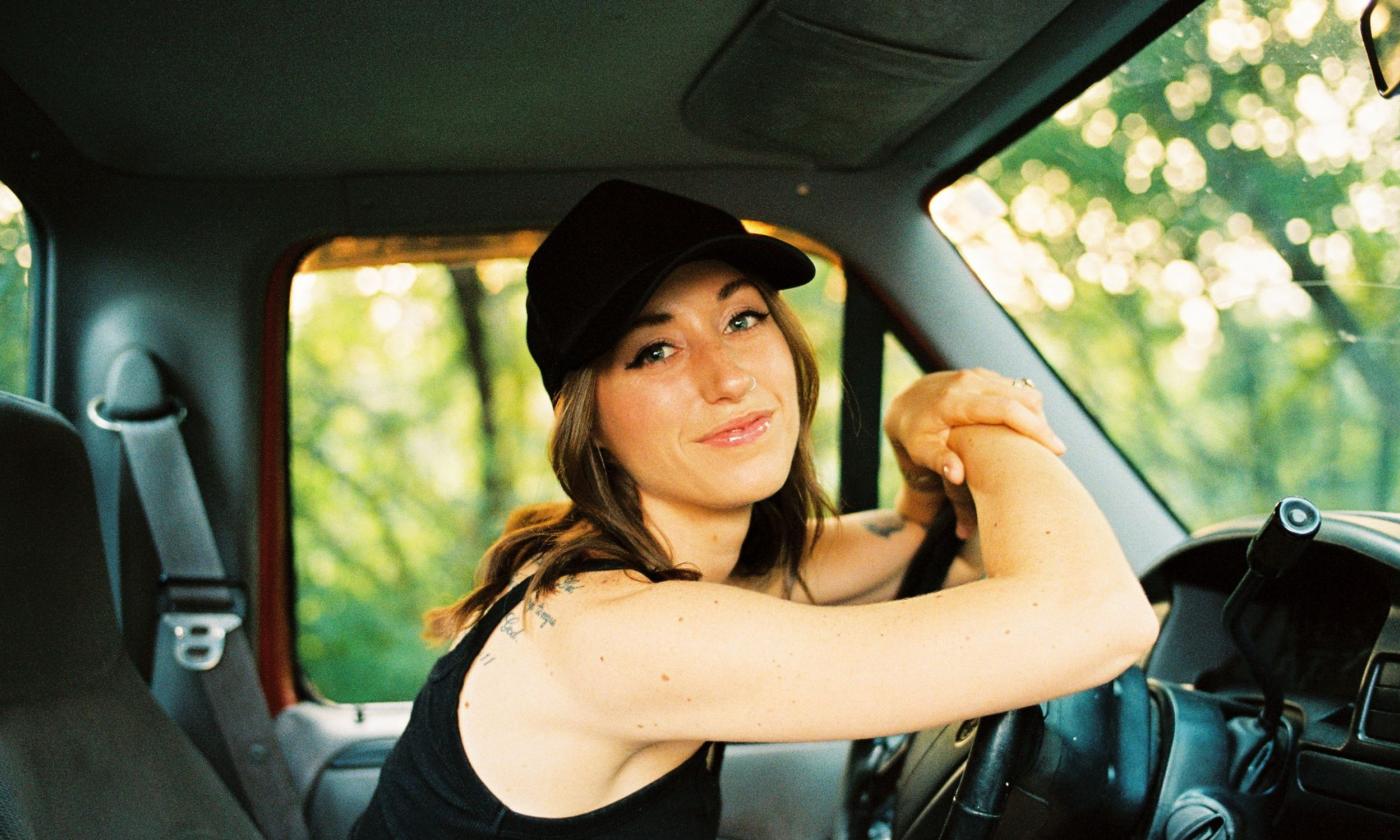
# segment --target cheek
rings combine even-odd
[[[614,380],[601,380],[597,389],[597,400],[599,419],[599,443],[606,448],[632,473],[636,464],[644,461],[648,453],[664,445],[666,430],[674,428],[674,396],[664,388],[651,387],[643,388]]]
[[[764,357],[764,376],[770,388],[787,409],[787,413],[800,422],[800,405],[796,369],[790,350],[780,335],[774,345]]]

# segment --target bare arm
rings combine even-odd
[[[803,564],[803,578],[807,588],[796,587],[790,596],[794,601],[831,606],[881,602],[895,597],[915,552],[925,537],[932,516],[912,515],[897,508],[893,510],[871,510],[827,519],[820,540]],[[979,543],[974,531],[951,567],[944,588],[959,585],[982,577]],[[773,576],[747,588],[782,597],[781,583]]]
[[[987,578],[951,590],[900,601],[844,607],[817,607],[774,599],[732,587],[698,582],[632,583],[619,573],[578,601],[561,600],[546,652],[569,696],[580,698],[559,711],[564,723],[639,742],[682,740],[810,740],[861,737],[911,731],[1040,701],[1103,683],[1131,664],[1155,639],[1157,622],[1105,519],[1069,471],[1043,446],[1002,427],[964,427],[954,430],[949,443],[965,462],[982,529]]]

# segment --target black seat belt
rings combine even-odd
[[[237,582],[230,580],[218,554],[212,530],[178,426],[186,410],[166,395],[155,361],[143,350],[131,349],[118,356],[108,376],[106,394],[89,403],[88,415],[97,426],[119,433],[163,571],[164,592],[156,668],[164,667],[159,652],[164,645],[179,667],[197,674],[258,829],[272,840],[307,840],[309,835],[289,766],[278,744],[247,636],[242,630]]]

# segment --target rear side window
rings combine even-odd
[[[289,377],[292,534],[295,582],[296,653],[305,683],[318,695],[344,703],[412,698],[438,651],[419,638],[423,611],[452,601],[471,590],[479,559],[501,530],[506,513],[520,504],[562,498],[546,456],[553,410],[525,345],[525,267],[542,234],[529,231],[494,237],[336,239],[309,255],[293,280],[290,303]],[[834,493],[839,471],[837,444],[842,385],[839,363],[846,282],[838,261],[811,242],[753,224],[809,250],[818,268],[815,281],[783,295],[796,308],[817,350],[824,379],[813,439],[822,482]]]
[[[4,185],[0,183],[0,315],[6,327],[0,331],[0,390],[22,394],[27,393],[30,352],[30,322],[31,316],[29,271],[32,261],[32,252],[24,209],[18,197]]]

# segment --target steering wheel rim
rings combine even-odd
[[[949,813],[938,840],[981,840],[991,836],[1002,816],[1010,790],[1010,780],[1018,758],[1032,728],[1039,721],[1040,707],[1026,707],[985,716],[980,719],[975,739]]]

